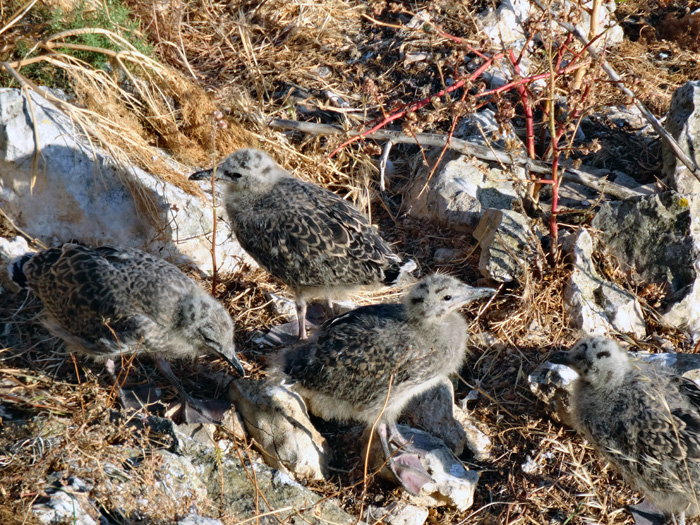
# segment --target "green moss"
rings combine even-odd
[[[36,41],[64,31],[87,28],[99,28],[108,30],[120,36],[133,45],[138,51],[148,56],[152,56],[152,46],[139,29],[139,23],[133,16],[131,11],[118,0],[104,0],[97,5],[89,4],[84,0],[68,11],[58,8],[37,7],[28,13],[22,22],[32,29],[27,37],[16,38],[11,53],[3,59],[11,61],[20,60],[47,53],[43,49],[34,49]],[[40,84],[54,87],[69,88],[69,83],[64,72],[55,66],[42,61],[21,68],[21,74]],[[62,42],[118,51],[122,50],[126,47],[121,44],[115,44],[105,35],[88,33],[65,38]],[[60,47],[55,50],[60,53],[72,56],[85,62],[97,69],[103,68],[110,59],[104,53],[72,49]],[[0,85],[9,86],[9,76],[5,76],[0,79]]]

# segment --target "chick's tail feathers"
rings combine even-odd
[[[412,273],[417,269],[417,263],[412,259],[404,259],[393,264],[385,269],[383,284],[387,286],[394,286],[400,283],[405,275]]]
[[[10,261],[8,269],[9,276],[12,281],[22,289],[27,288],[28,284],[26,275],[24,271],[24,265],[36,254],[32,253],[27,253],[23,255],[11,261]]]

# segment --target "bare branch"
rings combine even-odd
[[[551,163],[532,159],[524,155],[514,154],[473,143],[465,140],[453,138],[448,142],[446,135],[431,133],[421,133],[410,136],[402,132],[382,129],[363,137],[369,139],[390,141],[394,144],[404,143],[435,147],[447,147],[461,153],[471,155],[481,160],[506,164],[521,167],[530,172],[546,174],[551,174]],[[564,172],[569,180],[586,186],[620,199],[626,199],[640,196],[644,193],[610,182],[605,179],[606,172],[597,170],[595,175],[582,170],[566,167]],[[280,119],[269,119],[268,125],[274,128],[295,130],[315,135],[331,135],[346,134],[351,137],[362,134],[360,131],[346,131],[339,127],[331,125]]]

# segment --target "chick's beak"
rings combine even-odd
[[[465,286],[462,295],[465,305],[477,300],[487,297],[491,297],[497,293],[497,290],[491,288],[483,287],[478,287]]]
[[[238,373],[241,377],[245,377],[246,374],[241,362],[236,356],[235,351],[232,350],[230,353],[230,356],[224,353],[219,353],[219,355],[225,359]]]
[[[213,170],[212,169],[209,169],[205,170],[199,171],[189,176],[189,180],[199,181],[202,180],[207,180],[211,178]]]

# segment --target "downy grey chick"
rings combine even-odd
[[[390,459],[389,441],[405,444],[396,426],[396,421],[405,405],[414,397],[431,388],[441,380],[459,369],[466,354],[467,324],[458,311],[462,306],[495,293],[493,289],[471,287],[448,275],[430,275],[415,285],[405,297],[402,304],[382,304],[363,306],[325,322],[309,342],[282,352],[276,366],[307,401],[311,412],[325,419],[356,420],[370,427],[378,420],[376,429],[390,467],[403,486],[412,493],[418,493],[425,480],[411,465],[420,465],[418,461]]]
[[[114,357],[135,352],[152,354],[161,370],[187,402],[199,408],[195,400],[186,393],[170,368],[168,360],[212,352],[225,358],[241,376],[245,374],[234,348],[234,323],[225,308],[213,297],[199,287],[174,265],[136,249],[104,246],[92,249],[80,244],[67,243],[58,247],[21,257],[10,266],[11,278],[19,285],[30,289],[44,305],[43,323],[52,334],[64,340],[69,350],[88,355],[105,362],[110,373],[114,373]]]
[[[254,149],[240,149],[225,159],[216,167],[216,180],[225,190],[224,200],[227,214],[240,244],[263,268],[289,286],[295,295],[300,339],[306,339],[306,302],[314,299],[337,300],[362,287],[388,285],[394,285],[402,273],[413,270],[416,264],[412,261],[402,262],[363,214],[337,195],[314,184],[297,179],[278,165],[264,152]],[[211,177],[213,169],[198,172],[190,176],[190,180],[204,180]]]
[[[567,365],[575,370],[581,377],[574,383],[571,405],[573,424],[603,456],[617,467],[627,482],[641,492],[663,513],[683,521],[685,516],[691,517],[699,514],[700,482],[700,389],[693,381],[676,375],[663,367],[633,359],[614,341],[601,337],[582,338],[569,352],[558,352],[550,358],[550,362]]]

